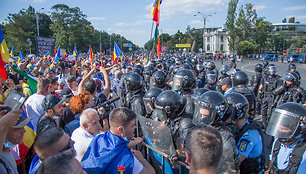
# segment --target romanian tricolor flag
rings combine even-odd
[[[65,49],[65,53],[64,58],[67,58],[67,53]]]
[[[19,155],[20,159],[16,161],[17,165],[18,165],[23,162],[29,149],[30,149],[34,142],[36,135],[34,128],[31,122],[29,122],[24,128],[26,129],[26,133],[24,135],[23,139],[23,143],[21,144],[19,144]],[[29,118],[28,114],[27,114],[25,106],[22,106],[21,111],[22,109],[22,117],[27,118]]]
[[[113,62],[116,63],[117,63],[117,57],[121,55],[122,53],[122,52],[116,42],[114,40],[114,44],[113,57]]]
[[[157,55],[160,56],[161,52],[161,47],[159,33],[158,26],[156,26],[154,38],[155,42],[154,40],[155,45],[157,48]]]
[[[55,56],[54,61],[50,66],[50,70],[51,68],[52,70],[55,63],[59,63],[59,60],[58,60],[60,57],[60,46],[58,46],[57,52]]]
[[[14,47],[13,45],[10,53],[9,56],[11,60],[16,61],[17,61],[14,57]]]
[[[160,5],[162,2],[162,0],[155,0],[155,3],[153,5],[152,9],[151,9],[153,17],[152,20],[155,21],[157,26],[159,26],[160,9]]]
[[[4,37],[1,27],[0,25],[0,77],[6,80],[7,80],[7,76],[4,66],[8,61],[9,59],[9,54],[8,50]]]
[[[48,53],[44,55],[43,60],[47,59],[48,61],[50,58],[50,52],[48,52]]]
[[[78,53],[77,50],[75,43],[74,46],[73,55],[77,56]]]
[[[18,63],[20,63],[20,61],[24,59],[24,57],[21,51],[20,52],[18,58]]]

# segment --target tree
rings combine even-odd
[[[290,23],[295,23],[295,17],[290,17],[288,21]]]
[[[253,30],[254,30],[252,36],[251,35],[251,40],[255,43],[257,47],[256,49],[260,55],[266,47],[267,41],[269,38],[271,34],[272,30],[272,26],[270,22],[265,21],[265,19],[263,18],[258,18],[257,20],[256,18],[255,26]]]
[[[27,9],[23,9],[19,11],[19,13],[14,14],[10,14],[7,18],[7,23],[3,25],[3,30],[9,49],[11,49],[12,45],[14,45],[15,53],[21,51],[23,52],[23,54],[29,53],[29,46],[27,41],[29,38],[32,43],[33,43],[31,47],[32,47],[32,52],[36,52],[35,36],[36,36],[37,31],[35,13],[35,9],[31,6],[30,5]],[[40,35],[46,37],[50,37],[52,36],[52,32],[49,28],[50,23],[51,25],[51,20],[49,16],[48,15],[39,13],[39,17]]]
[[[254,31],[255,23],[257,19],[257,14],[255,9],[252,8],[255,7],[251,4],[250,3],[243,5],[240,8],[238,18],[236,21],[237,33],[238,37],[238,41],[240,41],[249,40],[252,35],[253,35]]]
[[[234,50],[235,46],[235,42],[237,35],[236,26],[235,28],[236,13],[236,9],[238,4],[238,0],[230,0],[229,3],[228,11],[227,13],[226,26],[228,30],[228,38],[230,50]]]
[[[287,21],[285,17],[282,21],[282,23],[287,23],[285,22]]]
[[[248,41],[242,41],[238,43],[236,48],[238,55],[243,55],[241,56],[245,57],[249,54],[253,54],[255,50],[255,46],[256,47],[252,42]]]

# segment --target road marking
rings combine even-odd
[[[249,69],[245,69],[245,67],[249,66],[253,66],[257,64],[252,63],[254,64],[248,64],[241,67],[243,70],[253,73],[255,73],[255,71]]]

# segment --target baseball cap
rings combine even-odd
[[[50,94],[46,96],[43,100],[42,105],[46,112],[49,108],[50,109],[59,104],[63,103],[66,98],[64,97],[61,99],[55,95],[54,94]]]

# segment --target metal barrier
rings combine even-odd
[[[169,155],[153,147],[146,143],[142,142],[142,144],[140,145],[142,145],[146,148],[147,156],[147,161],[150,162],[150,155],[149,150],[150,150],[154,151],[162,156],[162,174],[166,173],[165,172],[165,161],[167,158],[170,162],[171,161]],[[189,165],[184,162],[183,162],[179,160],[174,162],[177,163],[179,167],[179,174],[182,174],[183,170],[183,168],[185,168],[189,170]]]

